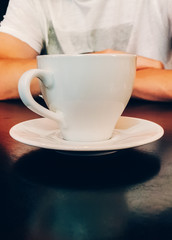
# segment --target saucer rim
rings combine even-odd
[[[140,118],[125,116],[121,116],[118,121],[124,119],[124,121],[131,120],[136,121],[134,120],[142,121],[148,124],[153,124],[156,128],[157,126],[157,133],[152,136],[148,138],[143,140],[142,143],[129,144],[131,143],[125,144],[120,144],[124,146],[118,147],[116,147],[112,145],[108,145],[102,146],[101,144],[105,143],[112,142],[112,139],[100,142],[99,146],[93,145],[88,142],[82,142],[82,145],[77,142],[72,142],[63,140],[64,143],[66,144],[61,143],[54,146],[49,146],[46,144],[41,144],[38,142],[32,141],[34,140],[25,139],[21,137],[15,133],[18,128],[22,128],[23,125],[29,123],[36,121],[53,121],[53,120],[46,118],[37,118],[24,121],[17,124],[12,127],[9,132],[10,136],[17,141],[24,144],[35,147],[54,150],[60,151],[81,152],[98,152],[115,151],[132,148],[141,146],[155,141],[159,139],[163,136],[164,132],[164,129],[158,124],[152,121]],[[65,145],[68,143],[70,143],[69,145]]]

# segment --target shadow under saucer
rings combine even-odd
[[[30,181],[36,182],[40,184],[56,187],[68,188],[89,189],[116,188],[124,187],[145,181],[157,174],[160,168],[160,161],[157,156],[152,155],[149,153],[140,151],[133,149],[129,149],[118,151],[112,154],[97,156],[79,156],[65,155],[55,151],[41,149],[25,155],[16,162],[13,167],[14,173]]]

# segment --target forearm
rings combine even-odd
[[[0,62],[0,100],[12,99],[19,98],[18,89],[18,81],[21,75],[26,71],[30,69],[37,68],[37,66],[36,59],[1,59]],[[31,84],[31,90],[34,95],[39,93],[39,87],[38,80],[36,79],[34,79]]]
[[[156,69],[144,69],[136,72],[136,77],[132,96],[136,98],[137,98],[154,101],[172,101],[172,70]]]

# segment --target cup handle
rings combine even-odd
[[[30,84],[32,80],[32,79],[36,77],[40,79],[45,86],[45,87],[50,88],[53,84],[53,76],[51,72],[46,70],[36,69],[33,69],[26,71],[21,77],[19,80],[18,87],[19,94],[21,99],[26,106],[31,110],[36,113],[44,117],[46,117],[56,121],[64,126],[64,120],[63,113],[60,111],[59,110],[56,112],[51,111],[42,106],[34,100],[30,90]]]

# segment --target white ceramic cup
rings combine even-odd
[[[34,112],[44,117],[52,119],[58,122],[64,140],[81,142],[86,141],[103,141],[111,138],[115,125],[129,101],[132,92],[136,69],[136,56],[128,54],[85,54],[83,55],[42,55],[37,57],[38,69],[33,69],[26,72],[22,75],[19,81],[19,93],[22,100],[25,105]],[[41,89],[43,97],[48,107],[48,110],[36,102],[33,98],[30,91],[30,82],[34,77],[38,77],[40,80]]]

